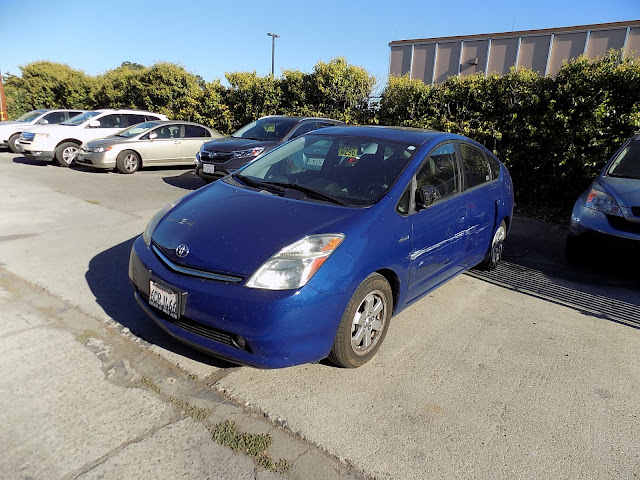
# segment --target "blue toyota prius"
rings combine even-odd
[[[343,127],[319,129],[278,147],[234,174],[189,194],[159,211],[133,246],[128,269],[138,303],[157,324],[179,340],[232,362],[266,368],[279,368],[328,358],[342,367],[357,367],[370,360],[382,344],[392,316],[451,278],[478,264],[491,269],[499,262],[513,211],[513,188],[507,169],[486,148],[463,136],[439,132],[389,127]]]

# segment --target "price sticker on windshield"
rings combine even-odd
[[[275,123],[265,123],[263,126],[265,132],[275,132]]]
[[[344,146],[340,146],[338,152],[338,156],[345,157],[356,157],[358,152],[358,147],[346,146],[342,145]]]

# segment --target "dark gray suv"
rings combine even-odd
[[[243,127],[228,137],[204,143],[201,149],[196,155],[195,173],[206,181],[213,181],[244,166],[261,154],[269,151],[287,141],[317,129],[329,126],[344,125],[344,122],[332,119],[311,117],[265,116]]]

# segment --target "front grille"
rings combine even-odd
[[[199,336],[230,346],[237,347],[232,340],[232,335],[229,333],[204,324],[185,317],[182,317],[176,320],[168,316],[164,319],[183,329]]]
[[[640,217],[640,206],[633,206],[635,207],[631,207],[632,214],[635,216]]]
[[[232,334],[230,333],[202,323],[183,316],[176,320],[163,312],[153,308],[154,313],[163,320],[176,326],[184,330],[219,343],[234,347],[235,348],[241,348],[232,340]],[[142,292],[138,291],[142,299],[148,304],[149,300],[148,296]],[[251,351],[248,345],[244,350]]]
[[[20,140],[25,141],[33,141],[35,134],[30,132],[22,132],[20,136]]]
[[[224,163],[233,157],[233,154],[230,152],[211,152],[206,150],[202,150],[200,154],[201,160],[206,163],[210,163],[219,164]]]
[[[234,283],[238,283],[242,281],[243,277],[232,275],[225,273],[204,270],[187,267],[175,263],[167,256],[170,255],[169,250],[159,246],[153,242],[152,250],[163,264],[172,270],[182,274],[203,278],[210,280]]]
[[[607,215],[607,219],[612,227],[617,230],[629,233],[640,234],[640,223],[632,222],[622,217],[617,216]]]

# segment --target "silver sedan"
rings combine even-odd
[[[76,162],[81,165],[89,166],[101,169],[115,169],[124,174],[132,174],[144,166],[190,165],[204,142],[224,136],[198,123],[179,121],[149,121],[132,126],[114,135],[100,139],[90,141],[83,144],[76,155]]]

